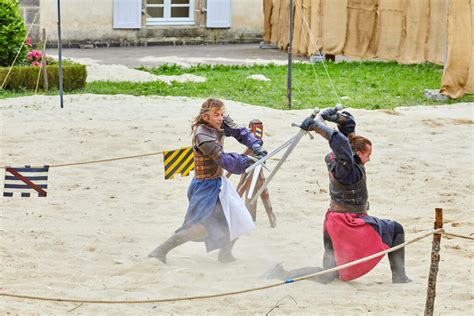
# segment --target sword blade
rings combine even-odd
[[[297,136],[294,136],[277,148],[250,166],[245,170],[246,173],[250,172],[258,166],[262,164],[267,160],[272,157],[279,152],[293,143],[296,137]]]
[[[248,200],[252,198],[252,195],[255,189],[256,184],[262,168],[262,165],[260,165],[256,167],[253,173],[253,175],[251,183],[247,196]]]
[[[247,168],[246,172],[255,169],[259,165],[260,165],[278,152],[287,147],[288,147],[286,151],[276,166],[256,193],[250,201],[251,204],[255,204],[257,199],[265,190],[269,183],[272,179],[281,166],[286,160],[291,153],[304,135],[308,133],[306,130],[300,129],[298,133],[293,137],[274,151],[258,161],[248,168]],[[320,112],[320,108],[315,108],[313,112],[310,117],[314,119]]]
[[[284,163],[293,150],[301,139],[306,133],[306,131],[302,130],[300,130],[298,134],[295,136],[293,141],[288,148],[277,165],[266,179],[265,181],[250,201],[251,205],[255,203],[257,198],[261,195],[283,163]]]

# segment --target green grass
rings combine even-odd
[[[398,106],[466,102],[474,102],[474,95],[467,95],[457,100],[439,101],[428,100],[423,96],[424,89],[439,89],[443,67],[433,64],[403,65],[392,62],[343,62],[339,63],[325,63],[332,82],[332,86],[323,64],[293,64],[292,108],[296,109],[333,106],[341,101],[335,94],[342,98],[342,103],[347,107],[373,109],[390,109]],[[287,67],[271,65],[265,66],[218,66],[200,65],[189,68],[165,65],[158,68],[149,69],[141,67],[140,70],[159,75],[178,75],[187,73],[206,77],[207,81],[203,83],[174,83],[170,86],[160,82],[139,83],[123,82],[94,82],[87,84],[85,90],[76,93],[184,96],[205,98],[212,97],[281,109],[286,108]],[[272,80],[268,82],[245,79],[251,74],[261,74]],[[24,95],[28,92],[10,92],[0,91],[0,98]],[[49,93],[54,95],[58,91]]]

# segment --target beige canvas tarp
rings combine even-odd
[[[293,0],[293,53],[305,55],[313,55],[319,52],[329,54],[342,55],[364,59],[375,58],[383,60],[394,60],[406,64],[429,62],[446,65],[441,84],[440,91],[452,98],[458,98],[467,93],[474,93],[474,7],[473,0]],[[265,39],[286,50],[289,44],[289,22],[290,0],[265,0],[265,14],[271,14],[265,17]]]
[[[264,27],[263,38],[264,42],[268,42],[267,43],[271,41],[271,33],[270,35],[271,27],[271,19],[273,6],[272,4],[273,0],[263,0],[264,21]]]
[[[447,60],[445,66],[445,71],[442,80],[441,92],[446,94],[453,98],[461,97],[465,93],[474,93],[474,88],[472,82],[474,60],[472,47],[473,43],[472,24],[472,7],[469,0],[455,0],[450,2],[449,8],[452,16],[448,21],[448,41]]]

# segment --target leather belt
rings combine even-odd
[[[329,211],[344,213],[350,213],[365,214],[367,213],[367,209],[361,210],[356,209],[360,207],[361,206],[348,206],[342,205],[331,199]]]

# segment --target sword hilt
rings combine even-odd
[[[313,112],[310,116],[313,120],[320,112],[320,109],[319,108],[315,108]],[[311,140],[315,138],[313,136],[308,130],[308,134]]]
[[[310,116],[313,120],[315,118],[318,113],[319,115],[320,110],[319,108],[315,108],[313,112]],[[292,123],[291,127],[297,127],[301,128],[301,125],[294,123]],[[313,135],[308,131],[307,134],[309,135],[310,139],[314,139]]]
[[[319,108],[315,108],[313,112],[310,116],[313,120],[315,118],[318,113],[319,115],[320,110]]]
[[[335,110],[337,111],[339,111],[345,108],[344,107],[342,104],[338,103],[337,105],[336,103]]]

